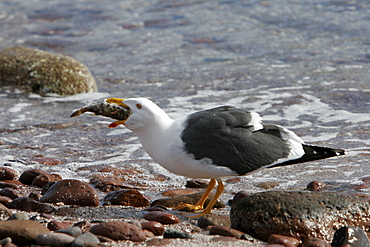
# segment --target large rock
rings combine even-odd
[[[328,241],[332,240],[334,232],[342,226],[349,225],[360,227],[364,229],[369,229],[370,225],[370,200],[362,198],[334,193],[293,192],[272,191],[257,193],[243,199],[234,205],[230,213],[231,227],[240,230],[266,242],[271,234],[280,234],[299,238],[303,240],[309,237],[314,237],[324,239]]]
[[[71,95],[79,93],[97,91],[96,83],[94,78],[87,67],[82,63],[72,57],[24,47],[11,47],[0,51],[0,86],[11,85],[22,89],[28,92],[36,93],[42,95],[53,93],[63,95]]]
[[[0,240],[7,237],[11,237],[13,243],[20,245],[29,245],[34,244],[38,235],[44,233],[50,232],[45,226],[35,221],[29,220],[12,220],[8,221],[0,221]]]
[[[146,237],[142,230],[140,228],[133,224],[125,222],[117,221],[112,221],[110,222],[104,222],[93,226],[90,230],[90,232],[96,235],[101,235],[110,238],[114,240],[130,240],[134,242],[138,242],[145,241]]]
[[[88,184],[84,182],[78,180],[72,179],[65,179],[54,183],[40,199],[41,202],[47,202],[51,203],[62,202],[68,205],[93,206],[99,206],[99,199],[95,189]]]

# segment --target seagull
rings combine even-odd
[[[177,206],[174,210],[203,211],[193,217],[199,217],[211,213],[212,208],[224,190],[223,177],[245,175],[263,168],[268,168],[289,165],[337,156],[346,154],[344,150],[310,145],[305,144],[295,133],[279,125],[263,123],[259,113],[247,111],[233,106],[223,106],[199,111],[174,119],[170,118],[160,107],[147,98],[131,98],[127,99],[109,98],[93,105],[87,106],[74,112],[71,117],[77,116],[87,111],[91,111],[96,114],[118,119],[118,121],[111,123],[108,127],[115,127],[121,124],[136,134],[145,150],[153,160],[171,172],[180,175],[192,178],[210,179],[207,189],[196,204],[184,204]],[[216,191],[213,197],[204,209],[205,202],[216,185]]]

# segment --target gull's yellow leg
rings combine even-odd
[[[181,210],[185,208],[189,209],[191,211],[195,211],[202,210],[204,206],[204,204],[208,197],[211,192],[215,186],[216,184],[216,179],[211,179],[206,190],[203,194],[199,201],[194,205],[192,204],[188,204],[188,203],[177,206],[174,210]]]
[[[221,195],[224,190],[224,185],[221,179],[217,179],[218,186],[217,187],[215,195],[213,197],[207,206],[202,213],[199,214],[194,216],[188,217],[191,218],[195,218],[203,216],[209,214],[211,214],[212,209],[214,205],[217,201],[218,199]],[[217,180],[212,179],[215,181]]]

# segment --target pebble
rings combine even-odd
[[[118,221],[112,221],[110,222],[103,222],[98,224],[91,227],[90,232],[96,235],[101,235],[109,238],[115,240],[130,240],[134,242],[138,242],[145,241],[146,237],[145,233],[136,226],[132,224],[126,222]]]
[[[163,224],[175,224],[180,223],[180,219],[176,216],[170,213],[162,211],[153,211],[146,214],[145,213],[144,219],[150,221],[155,221],[159,222]]]
[[[232,205],[234,205],[240,201],[244,198],[250,196],[251,194],[250,192],[244,191],[240,191],[238,192],[237,192],[229,204]]]
[[[19,180],[22,184],[29,185],[31,185],[33,181],[34,178],[40,175],[48,175],[49,173],[40,169],[34,168],[26,170],[20,175]]]
[[[82,233],[82,232],[81,228],[77,227],[69,227],[67,228],[60,229],[55,231],[58,232],[64,233],[70,235],[74,237],[77,237],[81,235]]]
[[[29,218],[27,214],[23,212],[17,212],[13,214],[7,219],[10,220],[29,220]]]
[[[17,171],[12,169],[8,167],[0,167],[0,180],[10,180],[14,179],[18,176],[18,172]]]
[[[57,220],[53,220],[49,222],[48,221],[47,227],[49,230],[54,231],[66,228],[69,228],[70,226],[70,224],[62,222],[56,221]]]
[[[0,51],[0,86],[9,85],[23,89],[27,93],[34,93],[42,95],[53,93],[61,95],[71,95],[79,93],[92,92],[97,91],[97,86],[94,78],[87,67],[79,61],[71,57],[60,54],[52,53],[36,49],[21,47],[11,47]]]
[[[331,245],[326,241],[322,239],[314,238],[308,238],[303,242],[301,247],[331,247]]]
[[[366,233],[361,228],[352,226],[346,226],[340,228],[335,232],[334,237],[332,243],[331,242],[332,247],[341,247],[348,244],[351,247],[370,247],[369,240]]]
[[[163,224],[159,222],[155,221],[146,221],[141,223],[141,226],[143,230],[147,230],[151,232],[156,236],[164,235],[162,234],[165,232],[165,228]]]
[[[137,207],[145,207],[150,205],[150,204],[149,200],[142,195],[139,191],[135,189],[131,189],[125,190],[121,189],[123,190],[114,191],[109,193],[103,198],[103,202],[104,204],[115,205],[119,205]]]
[[[183,232],[173,229],[168,229],[164,232],[163,237],[164,238],[176,238],[191,239],[192,237],[189,233],[185,232]]]
[[[46,232],[48,233],[43,233],[38,235],[36,238],[36,243],[39,245],[45,246],[62,247],[68,247],[75,239],[75,238],[69,235],[62,233],[50,232]]]
[[[216,235],[227,236],[231,237],[240,238],[244,233],[238,230],[229,227],[217,225],[209,228],[209,234],[212,235]]]
[[[190,180],[186,182],[186,186],[184,187],[189,188],[207,188],[208,186],[208,182],[197,180]]]
[[[156,200],[151,203],[151,206],[161,205],[161,206],[173,208],[179,205],[187,203],[192,204],[196,204],[199,200],[203,194],[203,191],[199,193],[191,194],[187,195],[177,196],[173,198],[169,198],[159,199]],[[224,208],[225,204],[223,203],[219,200],[218,199],[213,208]],[[215,194],[211,193],[209,197],[206,201],[204,206],[206,207],[213,196]]]
[[[22,194],[19,192],[20,191],[12,188],[7,187],[0,190],[0,195],[8,197],[12,199],[15,199],[19,197],[22,197]]]
[[[1,196],[0,194],[0,203],[3,204],[7,204],[12,201],[12,199],[8,197],[4,196]]]
[[[270,234],[279,234],[302,239],[313,237],[331,241],[334,233],[332,225],[343,225],[343,221],[354,226],[370,228],[370,203],[368,199],[336,193],[325,192],[315,193],[307,191],[267,191],[254,194],[245,198],[232,207],[230,213],[231,227],[247,233],[260,240],[267,241]]]
[[[62,180],[62,177],[58,174],[42,174],[37,176],[36,176],[33,180],[31,184],[32,186],[41,187],[41,188],[48,184],[48,183],[57,181]]]
[[[262,182],[258,184],[257,187],[264,189],[271,189],[276,187],[280,184],[276,182]]]
[[[8,205],[9,208],[16,209],[29,212],[50,213],[51,213],[55,211],[55,207],[49,204],[40,202],[26,197],[22,197],[15,199],[11,202]]]
[[[9,243],[11,243],[12,239],[10,237],[6,237],[6,238],[0,240],[0,246],[3,246]]]
[[[0,181],[0,188],[5,188],[9,187],[10,188],[19,189],[21,184],[18,180],[2,180],[4,181]]]
[[[76,239],[72,242],[71,247],[78,247],[91,246],[91,244],[100,244],[100,240],[93,234],[91,232],[87,232],[75,238]]]
[[[170,189],[168,190],[167,190],[161,193],[162,196],[167,197],[174,197],[182,195],[194,194],[195,192],[195,190],[191,189]]]
[[[206,229],[210,226],[214,226],[216,225],[230,227],[231,224],[229,215],[228,215],[209,214],[198,218],[197,225],[202,228],[205,229]]]
[[[155,238],[148,240],[146,243],[147,246],[166,246],[171,244],[171,243],[170,239],[162,239],[158,238]]]
[[[41,202],[47,202],[51,203],[62,202],[67,205],[93,206],[99,206],[99,199],[97,194],[94,188],[93,188],[88,184],[84,182],[78,180],[72,179],[64,179],[66,180],[61,180],[54,183],[46,192],[40,199]]]
[[[322,182],[318,181],[312,181],[308,184],[306,189],[310,191],[319,191],[325,188],[326,186],[326,184]]]
[[[286,247],[296,247],[300,244],[300,240],[299,239],[287,236],[275,234],[271,234],[268,239],[268,244],[280,244]]]
[[[216,237],[211,239],[212,242],[218,242],[216,243],[225,242],[234,242],[239,240],[233,237],[219,236],[221,237]]]
[[[8,208],[2,204],[0,202],[0,218],[1,216],[6,217],[8,217],[12,215],[12,211]]]
[[[19,245],[28,245],[36,243],[36,238],[39,234],[44,233],[50,232],[45,226],[35,221],[27,220],[13,220],[9,221],[0,221],[0,239],[7,237],[11,238],[13,243]]]

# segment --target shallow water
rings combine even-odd
[[[150,98],[166,110],[172,118],[198,110],[228,104],[258,112],[265,121],[283,125],[294,131],[307,143],[346,149],[346,156],[286,167],[263,170],[241,178],[239,182],[227,182],[224,200],[230,199],[232,193],[245,189],[253,192],[262,190],[258,183],[274,181],[280,185],[274,189],[303,189],[312,179],[329,183],[335,191],[369,194],[367,188],[358,189],[355,185],[361,184],[361,178],[370,176],[369,155],[370,115],[369,52],[370,48],[369,3],[365,1],[218,1],[79,1],[13,0],[0,2],[0,48],[19,45],[70,55],[85,63],[97,79],[100,92],[66,97],[27,95],[17,90],[0,88],[0,162],[21,171],[33,167],[59,172],[65,178],[75,178],[88,181],[91,175],[98,172],[98,167],[110,166],[134,168],[139,174],[130,178],[145,188],[144,194],[156,198],[159,191],[175,187],[183,187],[187,178],[172,174],[153,162],[141,147],[134,135],[122,127],[108,129],[109,119],[87,116],[72,119],[68,116],[76,109],[99,98],[114,97],[128,98],[141,96]],[[50,166],[39,164],[36,160],[44,157],[60,160],[61,164]]]

